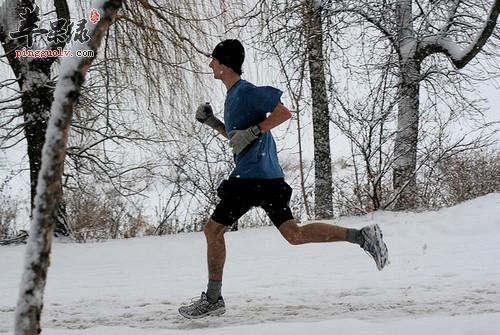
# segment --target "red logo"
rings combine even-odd
[[[100,19],[100,14],[98,10],[94,8],[93,8],[90,13],[90,17],[89,15],[90,21],[94,24],[96,24]]]

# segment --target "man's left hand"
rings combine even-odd
[[[234,130],[229,133],[230,145],[232,148],[234,154],[239,154],[242,152],[250,145],[261,136],[262,132],[258,126],[256,125],[243,130]]]

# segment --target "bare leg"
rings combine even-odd
[[[227,227],[214,221],[211,218],[204,227],[204,232],[206,237],[207,243],[207,256],[208,268],[209,280],[221,281],[223,276],[223,270],[226,256],[226,252],[224,234]]]
[[[383,240],[381,231],[379,225],[373,225],[365,227],[361,230],[346,228],[334,225],[322,223],[313,223],[302,226],[298,226],[297,221],[294,219],[284,222],[278,229],[282,235],[290,244],[295,245],[318,242],[325,242],[346,241],[360,245],[363,249],[372,256],[377,266],[378,270],[382,270],[388,263],[388,256],[387,247]]]
[[[324,242],[347,241],[346,236],[347,230],[346,228],[334,225],[322,223],[313,223],[305,225],[301,227],[297,225],[297,221],[293,219],[285,222],[280,226],[279,230],[282,235],[290,244],[295,245],[318,242]]]
[[[204,317],[210,315],[220,315],[225,313],[225,305],[221,293],[223,269],[226,255],[225,246],[224,233],[227,227],[210,219],[204,226],[204,231],[207,242],[207,257],[209,277],[206,294],[204,291],[199,300],[194,301],[189,305],[179,307],[179,313],[183,316],[190,319]]]

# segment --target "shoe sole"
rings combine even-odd
[[[218,316],[222,315],[226,312],[225,308],[219,308],[219,309],[212,311],[209,312],[205,314],[194,316],[187,314],[183,313],[179,308],[179,311],[178,311],[180,315],[188,319],[200,319],[205,317],[214,316]]]
[[[384,241],[383,240],[383,235],[381,230],[377,223],[374,228],[375,232],[375,239],[380,251],[380,260],[381,264],[377,264],[377,267],[380,272],[387,264],[388,260],[388,252],[387,247]]]
[[[388,250],[386,245],[384,241],[383,240],[383,235],[381,230],[377,223],[373,226],[373,237],[376,249],[378,249],[380,255],[379,259],[380,263],[374,258],[377,268],[380,272],[388,263]]]

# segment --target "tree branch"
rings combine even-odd
[[[326,9],[329,13],[334,14],[343,13],[350,14],[354,14],[361,17],[371,24],[382,33],[385,37],[389,39],[392,44],[396,47],[397,45],[395,38],[393,33],[386,28],[383,23],[362,10],[357,8],[347,8],[343,9],[333,10]]]
[[[465,67],[481,50],[493,33],[500,13],[500,0],[495,0],[489,13],[487,20],[481,30],[470,44],[464,48],[462,48],[454,41],[446,35],[447,30],[445,29],[442,34],[426,38],[418,45],[417,53],[421,59],[423,59],[431,54],[442,53],[449,57],[450,60],[458,70]],[[449,29],[449,23],[447,25]],[[450,18],[448,22],[452,19]]]

